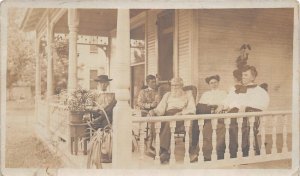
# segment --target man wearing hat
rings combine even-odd
[[[223,102],[227,95],[227,92],[219,89],[220,76],[218,75],[213,75],[206,78],[205,77],[205,81],[208,85],[210,89],[210,90],[203,93],[197,105],[197,109],[196,113],[199,114],[208,114],[215,113],[215,111],[218,107],[222,105]],[[203,147],[204,159],[207,160],[211,160],[212,146],[212,127],[211,120],[207,119],[204,123],[203,132],[204,141]],[[192,130],[193,128],[192,137],[192,146],[191,150],[197,150],[197,146],[199,138],[199,129],[197,121],[193,121],[193,125]],[[223,135],[223,128],[224,124],[225,123],[220,120],[218,122],[217,133],[218,139],[217,144],[217,148],[218,158],[223,158],[223,153],[224,152],[220,151],[219,144],[222,142],[220,137],[219,136]]]
[[[86,108],[92,112],[92,118],[94,119],[91,123],[91,125],[94,129],[103,128],[107,125],[108,125],[108,123],[105,116],[103,111],[100,109],[104,109],[107,115],[110,122],[111,124],[113,120],[112,117],[113,109],[115,106],[117,102],[115,98],[115,93],[109,92],[107,90],[108,85],[109,87],[109,82],[113,79],[109,79],[107,75],[99,75],[94,81],[98,82],[97,89],[92,95]]]

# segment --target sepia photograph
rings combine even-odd
[[[73,174],[96,172],[104,170],[112,171],[116,169],[153,170],[173,170],[173,174],[180,175],[176,170],[189,169],[196,175],[198,170],[203,172],[222,169],[223,172],[232,171],[259,171],[266,174],[270,171],[278,170],[272,174],[295,173],[299,167],[299,40],[298,32],[299,10],[297,1],[288,1],[287,5],[275,3],[268,8],[263,2],[237,8],[234,4],[223,6],[215,2],[217,8],[206,6],[160,6],[156,8],[150,5],[132,6],[123,8],[118,6],[101,6],[101,1],[94,2],[97,6],[84,6],[74,3],[35,6],[12,3],[1,7],[1,169],[12,171],[17,175],[27,174],[32,175],[64,175],[64,170],[78,169]]]

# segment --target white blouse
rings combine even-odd
[[[203,93],[199,101],[199,103],[203,104],[212,105],[218,105],[222,104],[227,95],[227,92],[222,90],[209,90],[211,91],[207,91]]]
[[[246,93],[238,93],[240,94],[235,93],[235,89],[231,89],[228,95],[223,102],[223,104],[225,107],[232,108],[236,107],[237,108],[246,107],[250,107],[262,110],[264,110],[268,108],[270,99],[268,94],[264,89],[259,86],[257,86],[253,88],[248,88]]]

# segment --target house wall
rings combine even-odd
[[[269,84],[270,104],[269,110],[287,110],[291,109],[292,97],[292,72],[293,28],[293,10],[285,9],[239,9],[229,10],[198,10],[198,19],[199,25],[198,29],[199,35],[198,40],[199,44],[198,75],[198,89],[200,94],[209,89],[204,80],[207,76],[218,73],[221,77],[220,88],[226,90],[234,84],[233,79],[232,72],[235,68],[235,60],[239,54],[238,49],[242,44],[247,43],[251,45],[252,49],[249,56],[249,64],[255,66],[258,71],[257,83],[261,83],[265,82]]]
[[[157,31],[157,27],[156,25],[157,15],[159,12],[159,10],[150,10],[148,11],[147,22],[147,44],[147,69],[146,69],[148,73],[146,74],[151,74],[156,75],[158,72],[158,54]]]
[[[79,55],[78,58],[78,84],[84,88],[86,89],[90,89],[90,70],[98,70],[98,75],[103,74],[105,74],[106,64],[107,61],[105,53],[102,49],[98,48],[98,53],[90,53],[90,45],[86,45],[78,44],[77,46]]]
[[[178,52],[179,68],[178,73],[179,71],[179,75],[183,80],[185,85],[189,85],[192,84],[192,77],[191,73],[192,65],[191,59],[192,61],[191,50],[191,43],[192,39],[190,34],[192,31],[192,15],[193,11],[191,10],[179,10],[177,11],[178,15]]]

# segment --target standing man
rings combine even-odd
[[[141,90],[139,93],[137,101],[137,105],[140,110],[142,110],[142,116],[147,116],[148,112],[156,107],[160,101],[160,96],[157,90],[156,77],[153,75],[148,75],[146,78],[146,80],[147,88]],[[152,143],[154,135],[154,124],[151,124],[150,130],[150,134],[146,145],[147,146],[147,150],[146,154],[151,156],[155,154],[154,148],[152,147]],[[149,129],[148,125],[147,123],[147,128]]]
[[[227,92],[219,89],[220,76],[218,75],[214,75],[206,78],[205,81],[208,85],[210,89],[210,90],[203,93],[197,105],[197,109],[196,113],[199,114],[208,114],[215,113],[215,110],[220,106],[222,106],[222,104],[227,95]],[[211,121],[210,119],[206,119],[204,123],[203,132],[203,149],[204,157],[205,161],[210,160],[211,160],[212,144],[212,128]],[[217,146],[218,158],[223,158],[224,152],[220,151],[219,147],[222,139],[224,139],[219,136],[226,134],[222,134],[224,131],[224,122],[221,120],[218,121],[217,134]],[[192,135],[192,146],[191,150],[198,150],[197,148],[199,137],[199,129],[198,122],[196,119],[194,122],[193,120]]]
[[[234,89],[229,93],[225,100],[223,109],[227,109],[229,113],[248,112],[257,112],[262,111],[268,108],[270,99],[268,94],[265,89],[262,88],[255,83],[255,80],[258,74],[256,68],[252,66],[247,65],[242,68],[242,85],[236,85]],[[229,132],[230,136],[230,143],[229,147],[230,149],[231,157],[236,157],[238,146],[237,136],[238,134],[238,125],[236,119],[231,119],[230,130]],[[244,118],[242,126],[242,146],[243,156],[248,156],[249,148],[249,134],[251,129],[249,125],[248,118]],[[259,117],[256,117],[254,124],[255,150],[257,155],[260,154],[257,137],[259,125]]]
[[[103,111],[102,111],[103,109],[106,113],[111,124],[113,120],[113,109],[115,106],[117,102],[115,98],[115,93],[109,92],[107,90],[109,83],[113,79],[109,79],[107,75],[100,75],[93,81],[95,81],[99,84],[97,84],[97,89],[90,99],[87,106],[85,107],[92,112],[92,118],[95,120],[91,121],[91,125],[94,129],[103,128],[107,125],[108,125],[108,123]]]

